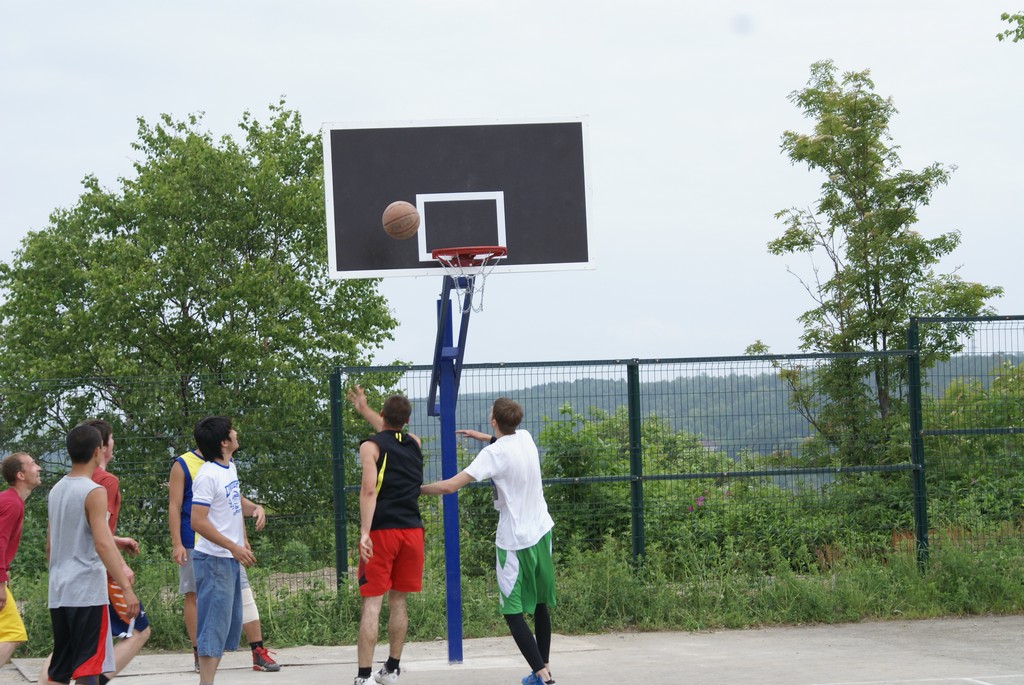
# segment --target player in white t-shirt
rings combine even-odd
[[[474,480],[491,479],[494,490],[494,505],[499,514],[495,540],[497,554],[496,567],[501,611],[519,648],[533,671],[521,680],[524,685],[553,685],[554,681],[548,667],[551,637],[549,608],[555,606],[554,572],[551,551],[551,533],[553,524],[544,498],[538,450],[529,432],[518,427],[523,417],[522,406],[507,398],[498,398],[492,406],[489,421],[496,432],[495,437],[475,430],[460,430],[455,433],[490,442],[465,470],[449,479],[422,486],[420,494],[433,495],[451,494]],[[533,613],[536,637],[531,633],[523,613]]]
[[[191,518],[193,530],[198,533],[192,559],[196,580],[197,602],[197,643],[201,685],[212,685],[223,651],[237,649],[242,625],[242,597],[239,564],[249,567],[255,562],[245,532],[238,475],[232,456],[238,448],[237,434],[228,418],[216,416],[200,419],[194,430],[194,437],[205,462],[199,469],[194,480]]]

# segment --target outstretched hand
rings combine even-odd
[[[481,441],[485,441],[489,442],[493,437],[491,435],[478,431],[470,429],[460,429],[455,431],[456,435],[462,435]]]
[[[357,411],[362,413],[368,406],[364,390],[357,384],[356,384],[347,391],[347,397]]]

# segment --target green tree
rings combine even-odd
[[[116,423],[119,464],[139,462],[150,482],[151,505],[166,500],[158,485],[167,477],[170,456],[191,446],[191,427],[202,414],[219,413],[235,416],[244,449],[239,465],[260,497],[279,511],[330,504],[328,370],[333,364],[364,364],[396,324],[374,280],[331,280],[327,274],[322,150],[318,134],[304,132],[300,116],[281,102],[270,107],[266,122],[244,113],[238,137],[212,135],[196,115],[179,122],[164,114],[154,125],[140,118],[133,175],[107,190],[95,176],[86,176],[77,205],[52,212],[48,227],[28,234],[10,264],[0,265],[0,378],[0,437],[6,445],[29,444],[37,454],[62,454],[60,438],[67,428],[88,415],[103,415]],[[283,478],[309,496],[300,503],[284,496]],[[260,459],[289,465],[293,468],[252,469]]]
[[[629,482],[630,466],[629,419],[627,407],[621,406],[611,413],[592,407],[587,417],[566,404],[560,410],[561,420],[547,420],[537,440],[544,451],[542,469],[545,478],[566,479],[566,483],[549,486],[546,495],[550,509],[560,528],[571,532],[580,542],[595,544],[608,533],[618,536],[630,534]],[[725,472],[736,464],[724,453],[705,447],[698,436],[673,429],[668,422],[652,413],[641,421],[642,468],[645,475]],[[698,480],[671,483],[648,483],[645,488],[643,506],[647,513],[649,529],[663,532],[673,522],[678,522],[681,509],[704,506],[706,486]],[[579,483],[575,480],[595,477],[595,482]],[[621,477],[616,482],[601,482],[607,477]]]
[[[947,183],[954,168],[934,162],[920,171],[904,170],[888,126],[897,111],[891,99],[876,94],[868,71],[846,73],[839,77],[831,60],[813,64],[807,87],[791,94],[790,98],[814,124],[810,132],[785,131],[780,146],[793,164],[803,164],[824,175],[820,198],[813,209],[788,208],[775,215],[786,225],[783,235],[767,244],[770,252],[777,255],[804,253],[823,258],[825,267],[814,267],[812,280],[800,280],[816,305],[798,318],[805,328],[800,345],[805,351],[835,353],[883,352],[904,348],[910,316],[974,316],[990,312],[985,303],[1003,289],[962,280],[954,273],[936,273],[937,264],[960,244],[960,233],[954,230],[929,239],[914,230],[919,208],[928,204],[935,189]],[[906,367],[903,359],[879,356],[839,358],[812,371],[794,369],[784,376],[793,389],[794,403],[842,461],[871,462],[888,442],[894,425],[890,419],[901,409]],[[922,369],[959,350],[958,337],[970,330],[969,324],[930,327],[923,343]]]
[[[1020,12],[1015,14],[1005,13],[1001,14],[1001,20],[1007,22],[1010,26],[1010,28],[996,35],[999,41],[1011,40],[1014,43],[1024,41],[1024,12]]]

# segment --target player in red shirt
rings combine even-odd
[[[15,601],[9,588],[9,570],[19,546],[25,510],[24,503],[33,489],[41,484],[40,467],[28,453],[19,452],[7,456],[2,463],[2,474],[9,487],[0,493],[0,665],[6,663],[19,644],[27,640],[27,635]]]

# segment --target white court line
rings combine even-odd
[[[961,681],[973,683],[980,685],[992,685],[990,681],[1009,678],[1024,678],[1024,673],[1020,674],[1008,674],[989,676],[967,677],[938,677],[919,679],[884,680],[864,681],[846,681],[822,683],[816,683],[811,685],[894,685],[900,683],[916,683],[949,682]]]

